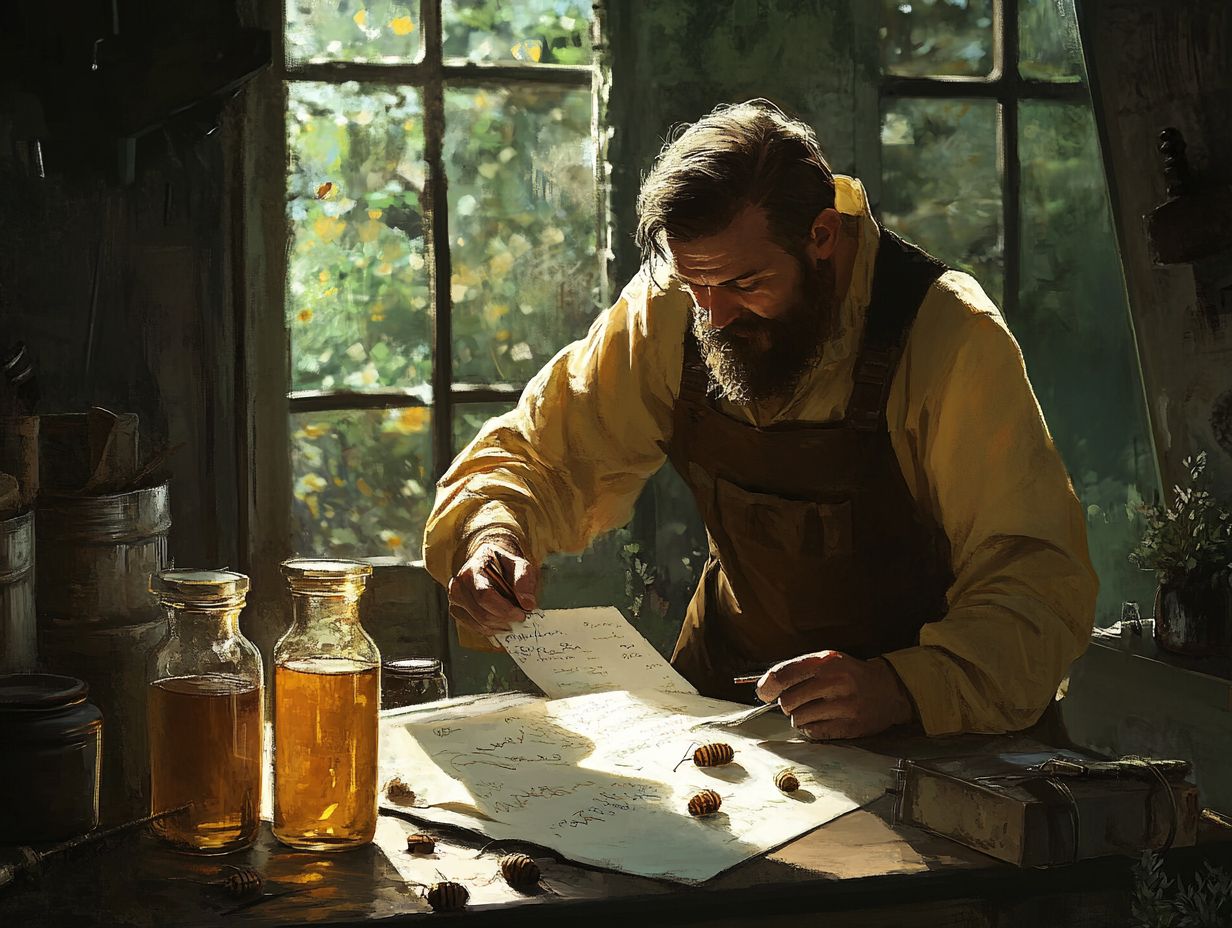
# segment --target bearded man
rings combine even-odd
[[[639,194],[637,238],[646,259],[641,270],[584,338],[565,348],[529,383],[516,410],[489,422],[442,478],[424,542],[427,568],[447,589],[462,643],[478,647],[535,608],[540,563],[548,553],[582,550],[596,535],[625,523],[644,483],[668,458],[691,488],[707,530],[710,551],[671,661],[705,695],[741,699],[734,675],[767,668],[756,693],[779,703],[798,729],[813,739],[859,737],[914,720],[929,734],[1016,731],[1037,722],[1091,631],[1098,583],[1087,552],[1084,518],[1026,376],[1022,355],[998,310],[978,284],[877,225],[858,179],[833,174],[809,128],[761,100],[718,108],[666,145]],[[484,568],[501,570],[519,599],[513,604],[490,581]]]

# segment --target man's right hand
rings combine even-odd
[[[540,570],[526,559],[512,540],[499,537],[480,543],[449,583],[448,592],[451,615],[465,626],[486,637],[511,630],[513,623],[525,621],[526,613],[535,609]],[[485,573],[485,564],[487,570],[500,572],[517,595],[518,603],[513,603]]]

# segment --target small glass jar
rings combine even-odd
[[[383,662],[381,677],[381,705],[384,710],[428,703],[448,697],[448,683],[442,668],[442,663],[439,659],[416,658]]]
[[[99,823],[99,788],[102,730],[102,713],[87,700],[88,684],[78,679],[58,674],[23,674],[0,675],[0,811],[0,844],[31,844],[68,839],[92,831]]]
[[[157,822],[151,826],[156,835],[179,850],[220,855],[251,846],[259,833],[261,800],[263,721],[263,675],[259,650],[240,633],[239,620],[249,586],[249,577],[230,571],[164,570],[151,580],[150,588],[167,611],[168,633],[149,659],[148,715],[152,814],[192,803],[187,812]]]
[[[293,559],[281,565],[292,595],[293,622],[274,649],[274,836],[287,846],[323,851],[350,849],[371,842],[376,830],[380,663],[379,650],[360,624],[359,601],[372,568],[365,563],[343,560]]]

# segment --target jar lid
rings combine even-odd
[[[0,674],[0,709],[52,709],[84,700],[88,693],[88,685],[78,678],[62,675],[40,673]]]
[[[387,661],[382,664],[382,671],[401,676],[415,677],[439,674],[442,669],[442,663],[439,659],[417,658]]]
[[[352,580],[366,578],[372,573],[371,565],[359,561],[340,559],[293,558],[283,562],[281,566],[283,574],[288,580],[303,579],[336,580]]]
[[[162,571],[151,577],[150,590],[166,603],[175,604],[214,606],[242,605],[250,586],[249,577],[240,573],[223,570],[172,569]]]
[[[362,595],[367,579],[372,573],[371,565],[357,561],[341,559],[295,558],[283,562],[281,566],[283,574],[292,593],[353,600]]]

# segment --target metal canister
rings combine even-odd
[[[49,672],[69,674],[90,683],[90,696],[107,720],[107,748],[102,757],[101,813],[103,823],[116,824],[149,812],[149,744],[145,727],[145,704],[147,697],[145,674],[150,655],[166,633],[166,619],[114,627],[85,627],[70,625],[38,626],[38,660]]]
[[[83,681],[66,676],[46,674],[13,674],[0,676],[0,739],[4,760],[0,767],[0,844],[14,843],[29,844],[62,840],[91,831],[99,822],[99,785],[102,738],[102,715],[87,699],[88,688]]]
[[[40,622],[118,626],[138,624],[162,618],[161,608],[149,588],[150,577],[168,567],[168,534],[171,522],[168,484],[113,495],[89,497],[42,497],[39,502],[36,536],[39,563],[43,565],[37,576],[37,605]]]
[[[149,781],[146,674],[149,657],[166,633],[166,619],[136,625],[112,627],[92,627],[65,623],[39,624],[39,662],[50,672],[68,674],[88,682],[92,700],[100,708],[107,722],[107,744],[103,759],[101,789],[101,817],[105,824],[115,824],[144,814],[148,811]]]
[[[0,673],[13,673],[34,670],[37,656],[37,638],[35,614],[35,570],[34,513],[26,513],[0,522]]]

